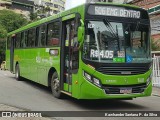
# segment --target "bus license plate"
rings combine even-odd
[[[132,92],[132,88],[120,88],[120,93],[127,94],[133,93]]]

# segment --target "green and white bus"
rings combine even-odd
[[[88,3],[76,7],[53,16],[48,17],[32,23],[25,26],[8,34],[6,57],[7,67],[11,72],[15,73],[16,79],[19,80],[25,78],[51,88],[52,92],[55,97],[60,98],[65,94],[78,99],[130,99],[138,97],[150,96],[152,89],[151,75],[152,71],[152,64],[150,42],[150,22],[148,14],[146,10],[134,6],[123,4],[97,3]]]

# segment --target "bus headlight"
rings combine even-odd
[[[101,85],[100,80],[92,76],[84,71],[83,70],[83,75],[86,79],[87,80],[93,84],[99,87],[101,87]]]
[[[100,81],[96,78],[93,78],[93,83],[98,86],[101,87]]]
[[[86,79],[91,82],[92,82],[91,77],[92,76],[87,73],[85,71],[83,74]]]
[[[147,80],[146,83],[147,87],[150,83],[152,78],[152,75],[150,75]]]

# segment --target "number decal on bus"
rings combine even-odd
[[[106,50],[102,50],[98,51],[98,50],[91,49],[90,53],[90,57],[93,58],[99,58],[97,57],[104,58],[113,58],[113,51]]]

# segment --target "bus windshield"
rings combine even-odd
[[[87,21],[85,27],[86,25],[86,32],[85,39],[83,47],[83,58],[87,60],[98,62],[103,62],[110,63],[114,62],[119,63],[146,63],[151,61],[150,48],[149,33],[150,35],[149,28],[150,30],[149,25],[143,24],[144,23],[140,21],[136,21],[133,23],[129,23],[117,22],[109,21],[106,19],[102,19],[104,20],[96,21]]]

